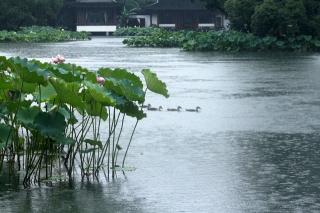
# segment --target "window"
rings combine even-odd
[[[214,22],[213,17],[209,14],[201,13],[203,14],[199,14],[199,23],[212,23]]]
[[[94,11],[88,11],[87,14],[87,25],[105,25],[106,23],[106,17],[107,17],[105,12],[104,11],[100,11],[96,10]]]
[[[223,20],[221,16],[217,16],[216,19],[216,27],[218,28],[222,28],[223,26]]]
[[[160,24],[175,24],[175,19],[176,19],[174,15],[174,14],[166,12],[165,12],[161,14],[160,14],[159,18]]]

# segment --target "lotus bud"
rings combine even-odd
[[[54,57],[53,56],[51,62],[55,64],[60,64],[65,62],[65,60],[64,56],[60,55],[58,55]]]
[[[105,81],[106,80],[102,77],[97,77],[96,80],[98,84],[103,85],[104,85]]]

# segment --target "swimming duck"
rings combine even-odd
[[[149,104],[147,109],[150,111],[162,111],[163,107],[161,106],[160,106],[157,108],[152,107],[151,104]]]
[[[200,112],[201,108],[202,107],[197,106],[196,109],[186,109],[187,112]]]
[[[150,104],[146,105],[142,105],[141,108],[145,109],[149,107]]]
[[[179,112],[183,109],[181,108],[183,107],[179,106],[176,108],[168,108],[167,111],[175,112]]]

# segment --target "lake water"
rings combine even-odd
[[[5,173],[0,176],[0,213],[58,212],[87,213],[121,212],[154,213],[189,212],[203,213],[300,212],[320,212],[320,54],[268,53],[238,53],[234,54],[210,53],[191,53],[173,49],[128,48],[122,45],[120,38],[95,38],[90,41],[60,43],[56,44],[0,44],[0,55],[34,58],[47,62],[56,54],[64,54],[69,62],[78,64],[94,70],[101,66],[114,67],[125,67],[137,73],[144,68],[150,68],[167,83],[171,97],[167,99],[153,95],[148,95],[148,101],[154,106],[162,105],[165,109],[181,106],[185,109],[201,106],[201,113],[173,112],[149,112],[148,117],[138,128],[127,162],[129,166],[136,167],[135,171],[127,172],[125,177],[119,174],[116,180],[109,182],[76,182],[73,187],[63,184],[53,187],[36,187],[26,190],[17,185],[19,178],[18,174],[11,178]]]

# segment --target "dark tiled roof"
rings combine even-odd
[[[158,0],[159,2],[150,6],[143,8],[146,10],[206,10],[205,5],[202,1],[198,0]]]

